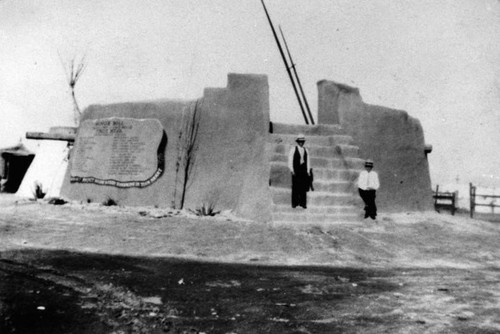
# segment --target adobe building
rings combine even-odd
[[[351,136],[358,147],[360,157],[374,159],[375,167],[379,174],[381,187],[377,193],[377,204],[382,211],[393,211],[391,212],[433,210],[431,194],[432,189],[427,156],[433,148],[425,143],[423,129],[419,120],[409,116],[406,111],[396,110],[364,103],[358,89],[326,80],[318,81],[318,122],[322,124],[339,124],[346,133]]]
[[[229,74],[227,88],[207,88],[200,99],[193,101],[164,100],[89,106],[83,113],[66,174],[61,189],[61,197],[88,202],[102,202],[111,199],[120,205],[195,209],[207,204],[218,210],[231,210],[239,216],[257,221],[336,222],[358,220],[363,208],[357,194],[356,180],[366,158],[373,159],[380,176],[382,185],[378,192],[379,211],[432,210],[431,187],[423,133],[420,123],[403,112],[364,104],[356,89],[326,81],[318,82],[319,98],[318,125],[313,126],[270,123],[269,112],[269,89],[267,76],[250,74]],[[299,132],[305,134],[315,178],[315,192],[309,192],[308,210],[292,210],[290,203],[290,174],[287,168],[287,153]]]

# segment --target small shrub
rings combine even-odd
[[[48,199],[48,203],[54,205],[63,205],[67,203],[67,201],[61,198],[55,197]]]
[[[34,183],[34,189],[33,193],[35,200],[38,199],[42,199],[44,198],[46,194],[43,190],[43,187],[41,183],[37,181],[37,182]]]
[[[215,208],[215,204],[209,203],[203,203],[201,207],[197,208],[196,207],[195,214],[198,216],[214,216],[220,213],[220,211],[216,211]]]
[[[102,204],[102,205],[107,206],[116,206],[118,205],[116,201],[110,197],[108,197]]]

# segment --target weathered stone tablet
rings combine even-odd
[[[164,136],[164,130],[159,120],[155,119],[138,119],[113,117],[93,120],[85,120],[80,126],[75,143],[74,156],[69,180],[74,183],[92,183],[123,188],[136,187],[145,187],[156,181],[162,175],[164,167],[162,143]]]

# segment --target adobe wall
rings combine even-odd
[[[354,138],[355,144],[360,147],[359,156],[364,159],[373,159],[375,164],[374,168],[379,174],[381,187],[377,193],[377,204],[381,210],[394,212],[410,210],[432,210],[431,184],[428,161],[426,156],[423,130],[419,120],[409,116],[407,112],[366,104],[362,100],[358,89],[330,81],[323,80],[318,82],[318,124],[340,124],[345,131]]]
[[[271,198],[268,187],[269,173],[269,158],[266,149],[269,119],[269,92],[267,75],[256,75],[229,74],[227,88],[206,88],[202,98],[198,100],[200,110],[198,141],[193,172],[187,189],[184,208],[197,209],[205,202],[215,203],[215,210],[231,210],[240,216],[259,221],[269,221],[271,216],[270,208]],[[193,110],[196,101],[165,101],[141,102],[89,106],[83,114],[81,121],[104,118],[117,117],[141,119],[158,119],[164,128],[167,139],[165,150],[165,171],[155,182],[144,188],[120,188],[112,186],[70,182],[71,161],[61,192],[62,196],[75,200],[101,202],[111,197],[121,205],[138,206],[178,207],[181,193],[182,175],[176,172],[176,164],[178,153],[179,134],[188,114]]]

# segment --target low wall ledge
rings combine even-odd
[[[350,86],[345,84],[335,82],[335,81],[323,79],[317,82],[317,86],[326,84],[338,86],[338,89],[351,93],[355,93],[359,95],[361,93],[360,92],[359,88]]]

